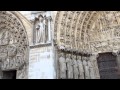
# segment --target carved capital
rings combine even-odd
[[[81,56],[77,56],[77,60],[81,60]]]
[[[66,54],[66,58],[70,58],[71,56],[71,54]]]
[[[72,57],[73,60],[76,60],[77,56],[76,58],[76,55],[73,54]]]
[[[83,55],[82,59],[83,61],[88,59],[86,58],[88,57],[84,57]]]
[[[95,53],[91,55],[90,58],[91,61],[96,61],[99,56],[99,54],[97,53]]]
[[[65,46],[62,45],[58,47],[60,50],[65,50]]]
[[[58,55],[60,57],[65,57],[65,53],[63,52],[59,52]]]
[[[115,56],[118,56],[119,55],[119,51],[114,51],[111,53]]]
[[[99,56],[99,54],[97,53],[93,53],[91,56],[98,58]]]

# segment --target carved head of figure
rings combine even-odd
[[[69,58],[70,59],[71,54],[66,54],[66,58]]]
[[[43,22],[44,18],[41,14],[38,16],[40,22]]]
[[[83,60],[87,60],[87,58],[83,56],[82,59]]]
[[[37,25],[36,28],[36,30],[39,30],[40,29],[40,25]]]
[[[81,56],[77,56],[77,60],[81,60]]]
[[[59,57],[65,57],[65,54],[62,52],[60,52],[59,55]]]
[[[76,60],[76,55],[72,55],[72,59],[75,60]]]

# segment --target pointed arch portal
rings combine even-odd
[[[28,74],[26,73],[28,73],[27,68],[28,68],[29,52],[29,46],[27,34],[24,26],[22,22],[15,12],[16,11],[0,11],[0,78],[10,78],[11,77],[4,77],[8,75],[6,74],[8,73],[10,74],[8,76],[10,76],[13,71],[15,71],[17,72],[13,74],[16,74],[16,78],[19,79],[26,79]],[[9,72],[6,71],[12,71],[9,73]],[[7,72],[7,73],[6,73],[4,72]]]
[[[84,76],[84,78],[88,79],[91,78],[100,78],[101,71],[100,73],[99,70],[102,67],[98,67],[97,58],[99,53],[113,52],[117,53],[117,57],[119,57],[120,41],[120,12],[118,11],[58,11],[56,15],[54,30],[54,34],[55,44],[58,51],[57,57],[58,63],[57,73],[59,73],[58,75],[58,78],[64,77],[68,78],[69,74],[74,76],[74,70],[72,74],[64,72],[69,70],[70,67],[67,67],[68,63],[65,63],[67,58],[67,60],[69,59],[73,61],[78,61],[82,62],[82,64],[81,69],[83,66],[84,72],[83,70]],[[65,68],[60,69],[62,65],[67,65],[63,67]],[[116,58],[118,62],[120,62],[120,58]],[[65,74],[61,73],[61,72],[62,69],[64,73]],[[68,55],[70,54],[69,58],[65,56],[69,56]],[[62,74],[60,75],[59,75],[60,73]],[[82,77],[81,75],[80,79]],[[60,64],[60,68],[59,66]]]

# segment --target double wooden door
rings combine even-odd
[[[100,53],[98,59],[97,58],[98,66],[101,80],[102,79],[120,79],[119,70],[117,62],[117,57],[115,56],[111,53]]]

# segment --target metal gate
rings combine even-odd
[[[97,58],[98,64],[98,66],[101,80],[102,79],[119,79],[119,73],[118,75],[119,71],[118,73],[118,68],[116,56],[115,56],[111,53],[100,53],[98,59]]]

